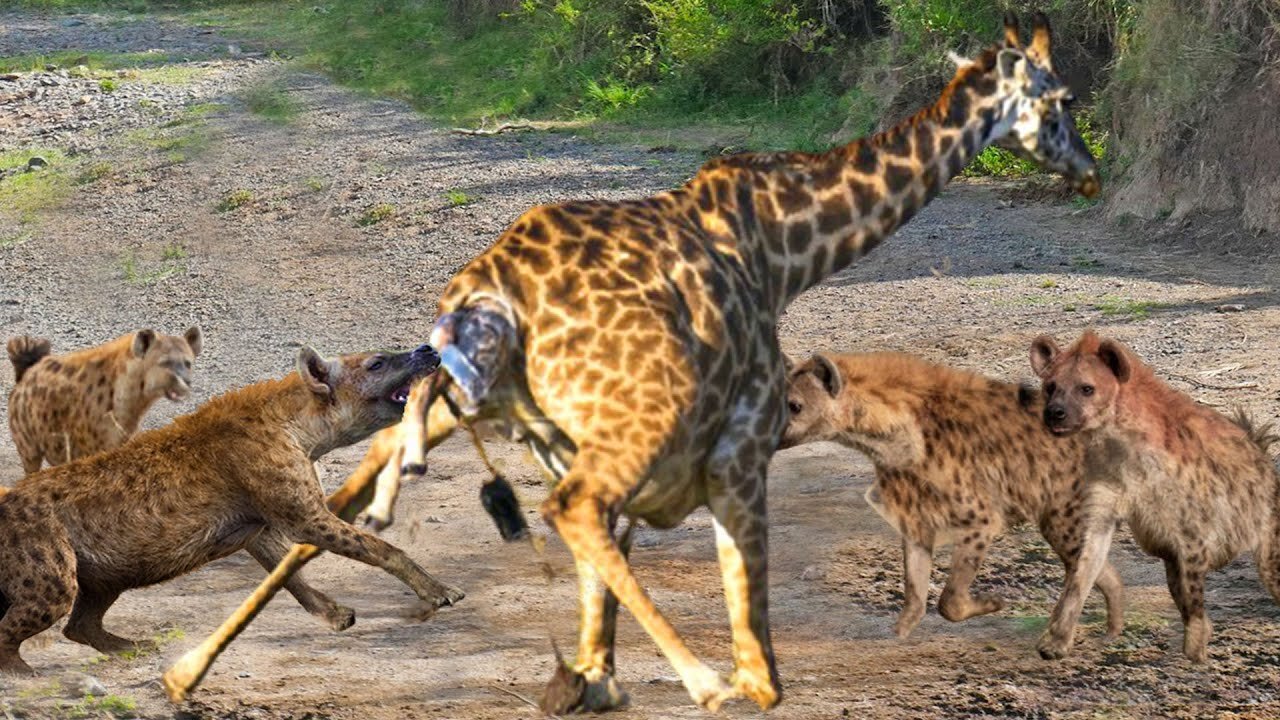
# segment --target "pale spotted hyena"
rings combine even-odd
[[[1003,601],[990,595],[971,596],[970,587],[991,544],[1006,527],[1024,521],[1035,523],[1070,572],[1079,554],[1083,440],[1050,434],[1039,418],[1042,401],[1036,391],[896,353],[815,355],[790,372],[788,394],[790,418],[782,447],[827,439],[861,451],[876,465],[876,481],[866,500],[903,536],[905,602],[894,631],[906,637],[924,616],[934,547],[949,538],[955,542],[950,573],[939,602],[939,613],[949,620],[958,621],[999,610]],[[1123,620],[1123,587],[1117,573],[1108,566],[1097,584],[1107,600],[1109,636],[1120,633]]]

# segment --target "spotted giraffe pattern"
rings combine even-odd
[[[161,396],[177,402],[189,395],[193,362],[202,350],[202,334],[198,327],[190,327],[182,336],[164,335],[145,328],[96,347],[52,357],[49,341],[23,336],[10,339],[7,349],[15,370],[16,384],[10,395],[9,412],[10,428],[26,474],[38,471],[44,462],[52,466],[117,447],[135,434],[145,413]]]
[[[924,206],[977,152],[996,141],[1065,176],[1080,193],[1098,192],[1097,169],[1065,108],[1071,97],[1049,61],[1049,24],[1038,16],[1030,44],[1021,47],[1015,22],[1007,21],[1004,42],[963,63],[936,103],[886,132],[822,153],[753,154],[713,159],[681,188],[639,200],[566,202],[534,208],[517,219],[492,247],[464,267],[445,288],[431,342],[446,353],[459,334],[483,325],[508,328],[500,350],[478,367],[484,398],[460,397],[460,379],[446,392],[468,425],[483,425],[527,445],[556,487],[540,510],[573,553],[580,581],[581,617],[578,654],[572,673],[557,672],[545,697],[562,699],[543,708],[554,713],[615,707],[626,697],[613,679],[612,644],[617,602],[628,609],[669,659],[696,703],[713,710],[730,697],[747,697],[767,709],[782,699],[768,624],[766,470],[785,423],[783,359],[775,336],[778,317],[795,296],[864,255]],[[694,656],[633,576],[614,527],[622,514],[661,528],[673,527],[700,505],[711,509],[733,636],[734,672],[728,683]],[[375,478],[391,457],[398,428],[387,432],[331,501],[346,510],[366,502]],[[443,397],[431,406],[427,432],[406,433],[405,458],[418,458],[456,426],[430,427],[438,414],[449,414]],[[243,603],[237,615],[252,618],[262,593]]]

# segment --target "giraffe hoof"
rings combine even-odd
[[[586,693],[586,678],[561,662],[557,662],[556,670],[544,689],[538,708],[546,715],[564,715],[579,711]]]
[[[389,519],[383,519],[370,515],[365,518],[364,527],[375,534],[380,533],[392,524]]]
[[[767,676],[761,677],[745,673],[735,673],[731,680],[735,697],[744,697],[753,701],[763,710],[771,709],[781,701],[781,693],[779,687]]]
[[[721,676],[713,670],[705,666],[684,677],[684,683],[691,697],[698,705],[711,712],[717,712],[724,702],[739,696],[736,690],[730,685],[725,683]]]

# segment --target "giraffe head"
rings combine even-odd
[[[1086,197],[1093,197],[1100,191],[1100,181],[1096,162],[1080,136],[1068,108],[1075,98],[1064,80],[1053,68],[1051,56],[1052,33],[1047,19],[1041,12],[1034,16],[1031,42],[1024,47],[1020,43],[1017,19],[1011,14],[1005,17],[1004,42],[997,51],[995,69],[1005,122],[999,124],[993,143],[1049,170],[1064,175],[1074,189]]]

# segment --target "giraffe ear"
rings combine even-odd
[[[1028,60],[1021,50],[1013,49],[1000,50],[997,56],[997,66],[1000,77],[1021,84],[1025,82],[1027,77],[1026,65]]]
[[[1026,49],[1028,55],[1033,62],[1042,67],[1052,69],[1051,53],[1052,39],[1052,31],[1047,17],[1042,12],[1037,12],[1033,19],[1032,39]]]
[[[1019,27],[1019,23],[1016,15],[1012,12],[1006,12],[1004,19],[1004,32],[1003,45],[1007,48],[1020,48]]]

